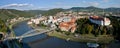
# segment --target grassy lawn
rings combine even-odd
[[[71,41],[82,42],[91,42],[104,43],[108,43],[112,41],[113,40],[115,39],[111,36],[105,35],[101,35],[97,37],[93,36],[95,35],[88,34],[80,35],[77,37],[76,37],[73,35],[66,35],[62,33],[58,32],[51,32],[46,34],[50,35],[48,36],[53,36],[63,39],[67,40],[69,37]]]

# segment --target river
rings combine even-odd
[[[46,34],[40,34],[40,35],[32,36],[32,37],[23,38],[22,40],[23,43],[26,43],[29,47],[27,47],[28,48],[30,47],[30,48],[87,48],[87,46],[86,43],[74,42],[73,41],[67,41],[62,39],[64,39],[56,38],[56,37],[51,37],[46,35]],[[14,32],[15,32],[16,36],[19,36],[27,32],[28,31],[33,29],[30,26],[27,25],[27,22],[24,21],[24,22],[22,22],[18,24],[16,26],[15,25],[13,29],[14,29]],[[26,47],[25,48],[26,48]]]

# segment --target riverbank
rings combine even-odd
[[[10,32],[9,36],[14,37],[16,37],[14,30],[13,32],[13,27],[20,23],[24,21],[27,21],[28,19],[20,21],[19,21],[9,25],[9,29],[11,30],[11,34]],[[16,43],[14,44],[20,48],[22,48],[22,44],[17,40],[13,42]],[[13,46],[9,46],[12,48],[13,48]],[[13,43],[12,45],[14,45]]]
[[[11,31],[12,36],[16,36],[13,30],[13,27],[18,24],[24,21],[30,20],[28,19],[20,21],[19,21],[9,25],[9,28]]]
[[[114,40],[115,39],[111,36],[107,35],[101,35],[97,37],[92,36],[94,35],[83,34],[85,35],[80,35],[77,37],[76,37],[73,35],[66,35],[60,32],[51,32],[53,33],[49,32],[51,33],[47,33],[47,35],[52,36],[53,36],[63,39],[68,40],[69,38],[70,41],[83,42],[94,42],[104,44],[106,44]]]

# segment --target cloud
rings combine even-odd
[[[93,6],[97,6],[95,7],[99,6],[99,3],[97,2],[88,2],[88,5]]]
[[[103,0],[103,2],[109,2],[109,0]]]
[[[0,8],[4,8],[15,7],[23,7],[34,6],[31,4],[26,4],[28,3],[21,4],[13,3],[15,4],[11,4],[0,6]]]
[[[96,7],[100,5],[100,3],[96,2],[88,2],[84,0],[85,1],[82,1],[83,4],[87,6],[95,6]]]

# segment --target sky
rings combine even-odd
[[[114,7],[120,8],[120,0],[0,0],[0,10],[2,8],[9,9],[13,9],[24,10],[28,10],[41,9],[45,10],[49,9],[58,8],[64,8],[65,9],[73,7],[84,7],[93,6],[101,8],[105,8]]]

